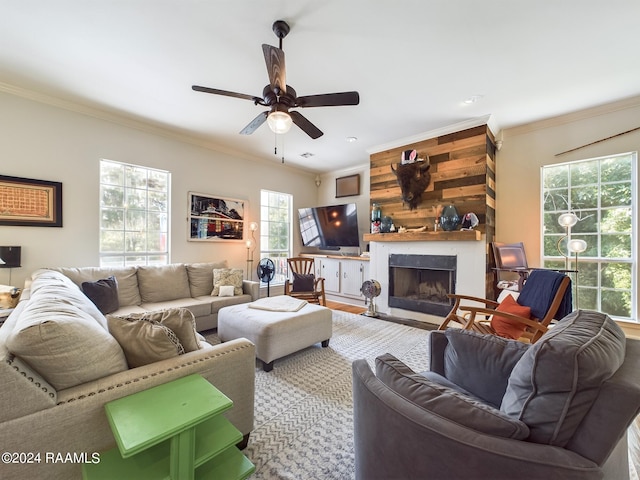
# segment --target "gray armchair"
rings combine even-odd
[[[609,317],[598,312],[578,311],[568,315],[533,345],[462,330],[433,331],[430,336],[430,371],[417,374],[389,354],[377,358],[375,376],[365,359],[353,363],[353,377],[356,480],[427,479],[431,480],[478,479],[629,479],[626,431],[640,410],[640,341],[628,339]]]

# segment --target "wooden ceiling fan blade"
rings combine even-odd
[[[349,92],[344,92],[325,94],[314,95],[298,97],[296,100],[296,106],[303,107],[339,106],[358,105],[359,103],[359,93],[356,91],[351,91]]]
[[[266,121],[269,112],[267,111],[262,112],[256,117],[245,127],[240,132],[240,134],[247,135],[251,134]]]
[[[306,118],[303,115],[296,111],[290,111],[289,114],[291,116],[293,123],[294,123],[313,139],[316,139],[323,135],[323,132],[320,130]]]
[[[267,44],[263,44],[262,47],[270,83],[272,91],[278,95],[286,93],[286,72],[284,51],[279,48]]]
[[[195,91],[213,94],[226,96],[243,99],[250,100],[256,102],[263,100],[261,98],[249,95],[223,90],[206,87],[194,85],[191,87]]]

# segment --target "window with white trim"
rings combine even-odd
[[[637,152],[628,153],[542,167],[542,198],[544,225],[542,237],[544,267],[563,268],[567,265],[571,270],[578,270],[577,276],[572,273],[574,304],[580,308],[602,311],[617,319],[632,320],[637,319],[637,254],[636,249],[637,239]],[[559,225],[558,218],[562,213],[573,213],[579,218],[575,226],[565,229]],[[570,250],[569,241],[574,239],[586,241],[586,250],[577,254]]]
[[[169,263],[170,172],[108,160],[100,160],[100,242],[99,253],[101,266],[156,265]]]
[[[260,237],[260,259],[269,258],[275,263],[275,276],[272,284],[283,284],[288,276],[287,258],[292,257],[292,214],[293,196],[289,194],[265,190],[261,190]]]

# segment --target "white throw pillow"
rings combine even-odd
[[[230,285],[234,286],[234,295],[243,295],[243,270],[237,269],[228,269],[213,269],[213,277],[214,287],[211,296],[219,296],[219,292],[220,286],[226,285]]]
[[[233,297],[235,288],[233,285],[223,285],[219,287],[219,296],[222,297]]]

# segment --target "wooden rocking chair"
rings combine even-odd
[[[571,279],[563,273],[549,270],[532,270],[519,295],[518,302],[521,306],[530,307],[532,317],[528,318],[496,309],[501,305],[496,301],[465,295],[449,294],[448,297],[455,300],[453,307],[438,330],[448,329],[451,322],[459,324],[461,328],[475,331],[480,333],[498,335],[491,323],[491,316],[496,315],[510,323],[524,328],[522,333],[517,339],[527,342],[534,343],[547,331],[552,320],[562,318],[572,311]],[[471,301],[471,305],[461,303]]]

